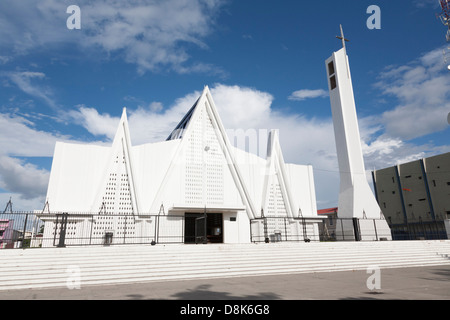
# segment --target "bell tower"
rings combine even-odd
[[[341,36],[337,38],[342,40],[343,48],[333,53],[331,57],[326,60],[326,67],[335,137],[340,177],[340,187],[338,205],[338,218],[344,218],[340,221],[341,225],[336,227],[336,232],[343,235],[338,235],[338,239],[351,240],[378,240],[382,238],[391,239],[391,233],[388,225],[369,185],[366,176],[357,117],[351,76],[345,42],[350,41],[344,37],[341,25]]]

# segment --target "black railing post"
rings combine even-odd
[[[357,218],[353,218],[353,223],[354,233],[355,241],[360,241],[361,239],[360,232],[359,219]]]
[[[67,221],[68,213],[66,212],[62,214],[61,223],[60,233],[59,240],[57,247],[65,247],[65,240],[67,225]]]
[[[89,239],[89,245],[93,244],[92,243],[92,234],[94,222],[94,215],[92,215],[91,218],[91,225]]]
[[[378,241],[377,228],[376,224],[376,220],[374,218],[373,220],[374,224],[374,228],[376,241]]]
[[[57,230],[58,226],[59,216],[60,215],[56,214],[56,218],[54,232],[53,246],[56,246],[56,238]]]
[[[267,218],[265,217],[264,216],[263,221],[264,233],[265,243],[269,243],[270,242],[268,234],[267,222]]]
[[[158,245],[159,241],[159,236],[160,232],[159,228],[160,222],[160,216],[158,216],[160,215],[156,216],[157,230],[157,232],[155,236],[156,236],[156,242]]]
[[[285,232],[285,238],[287,242],[288,240],[287,230],[286,219],[288,218],[283,218],[284,222]]]
[[[28,218],[28,214],[25,215],[25,220],[23,229],[22,240],[22,249],[26,248],[25,247],[25,239],[26,227]]]

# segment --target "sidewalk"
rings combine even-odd
[[[380,269],[380,289],[370,290],[367,286],[367,280],[372,274],[365,271],[355,271],[296,274],[199,280],[159,282],[117,285],[95,286],[83,286],[82,282],[79,289],[60,288],[36,290],[38,289],[0,291],[0,300],[137,300],[141,299],[172,300],[320,300],[386,299],[417,300],[450,300],[450,264],[441,266],[405,268],[397,269]]]

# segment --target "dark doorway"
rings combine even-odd
[[[184,243],[195,243],[196,241],[196,231],[195,233],[196,227],[196,218],[204,215],[200,214],[188,213],[185,213],[185,226]]]
[[[207,238],[209,243],[223,243],[223,222],[222,213],[210,213],[208,214],[207,215]]]
[[[222,213],[210,213],[206,214],[198,213],[185,213],[185,224],[184,243],[188,244],[191,243],[223,243],[223,220]]]

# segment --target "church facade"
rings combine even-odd
[[[67,227],[64,231],[66,244],[102,244],[107,236],[109,243],[148,243],[143,239],[167,243],[196,243],[199,238],[202,242],[237,243],[248,243],[254,241],[263,241],[319,239],[317,210],[312,167],[285,163],[280,145],[277,131],[271,131],[268,138],[266,159],[234,147],[228,138],[209,89],[205,87],[199,98],[165,141],[132,146],[125,108],[111,147],[84,144],[56,143],[47,194],[47,210],[40,215],[45,224],[43,246],[53,246],[60,232],[57,213],[67,212]]]

